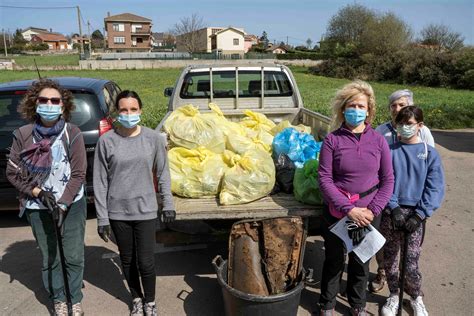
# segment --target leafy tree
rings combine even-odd
[[[91,44],[92,48],[103,48],[104,46],[104,36],[101,32],[101,31],[97,29],[91,35]]]
[[[458,50],[464,46],[464,39],[461,34],[453,31],[447,26],[442,24],[430,24],[421,30],[421,43],[425,45],[432,45],[437,46],[441,49],[452,50]]]
[[[185,17],[181,18],[179,22],[175,24],[171,31],[176,36],[177,44],[184,46],[187,52],[192,53],[197,51],[199,46],[199,36],[197,31],[205,27],[203,20],[204,19],[195,13],[189,17]]]
[[[93,31],[92,35],[91,33],[91,38],[93,39],[104,40],[104,37],[100,30],[96,29],[98,30]]]
[[[263,43],[263,47],[266,48],[268,47],[269,43],[269,41],[268,36],[266,31],[263,31],[262,35],[259,40],[259,41]]]
[[[362,5],[356,4],[348,5],[339,10],[330,20],[326,32],[326,39],[337,42],[343,45],[354,43],[359,43],[368,23],[375,18],[375,13],[369,9]]]

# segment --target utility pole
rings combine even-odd
[[[80,54],[84,53],[84,44],[82,32],[81,21],[80,10],[79,6],[76,6],[77,10],[78,23],[79,29],[79,35],[81,39]]]
[[[8,56],[6,42],[6,38],[5,33],[3,28],[2,29],[3,38],[4,46],[5,57],[7,57]]]
[[[88,27],[88,32],[89,40],[88,44],[89,50],[89,57],[90,57],[92,53],[91,46],[91,38],[90,27],[90,23],[88,19],[87,23]]]

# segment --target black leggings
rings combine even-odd
[[[155,302],[155,290],[156,280],[154,254],[155,238],[155,231],[156,219],[150,220],[124,221],[114,220],[110,220],[111,227],[115,236],[117,243],[119,249],[123,272],[130,290],[133,299],[138,298],[144,298],[145,302]]]

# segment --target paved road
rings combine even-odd
[[[444,205],[429,222],[421,259],[421,269],[423,273],[423,288],[426,296],[425,301],[431,315],[472,315],[473,305],[473,237],[474,227],[473,223],[474,129],[453,131],[434,131],[437,147],[442,156],[447,178],[447,195]],[[210,262],[218,254],[226,255],[225,245],[209,245],[208,248],[156,254],[157,294],[159,315],[223,315],[223,305],[220,289]],[[41,259],[29,227],[25,222],[17,218],[14,212],[0,213],[0,315],[48,315],[48,298],[42,286],[40,273]],[[86,230],[86,256],[84,309],[87,315],[127,315],[129,296],[120,272],[116,246],[112,243],[104,243],[96,235],[96,219],[90,213]],[[317,281],[321,272],[320,268],[324,256],[320,237],[308,238],[305,266],[314,268]],[[319,297],[319,285],[306,287],[302,294],[298,315],[312,315]],[[376,316],[388,293],[384,292],[379,295],[368,295],[368,311]],[[347,314],[347,300],[341,296],[338,300],[337,313]],[[411,315],[411,307],[405,306],[405,315]],[[371,271],[377,271],[372,262]]]

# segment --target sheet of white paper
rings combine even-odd
[[[348,218],[346,216],[339,221],[329,230],[337,236],[344,242],[347,252],[349,253],[353,251],[359,258],[364,264],[367,261],[373,256],[381,249],[385,242],[385,238],[370,224],[371,231],[367,233],[365,237],[360,244],[355,247],[354,246],[351,239],[348,234],[347,225]]]

